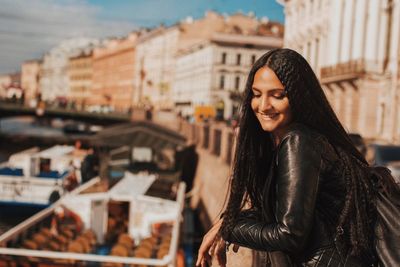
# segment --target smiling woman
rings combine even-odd
[[[311,67],[301,55],[291,49],[278,49],[270,51],[257,60],[250,71],[243,100],[228,203],[223,215],[207,233],[200,247],[196,266],[208,266],[212,256],[216,256],[221,266],[226,266],[226,245],[234,244],[235,251],[238,246],[244,246],[252,249],[262,256],[253,266],[332,266],[397,266],[398,262],[394,259],[398,253],[395,248],[398,241],[386,235],[378,240],[375,236],[379,202],[377,184],[384,184],[398,195],[400,191],[387,169],[370,167],[363,156],[355,147],[333,111]],[[389,259],[390,265],[381,265]],[[375,245],[381,242],[383,246]]]
[[[274,72],[269,67],[262,67],[257,71],[255,75],[252,89],[253,93],[253,98],[251,101],[251,106],[264,131],[275,133],[274,138],[276,144],[278,144],[281,136],[285,131],[285,129],[291,121],[292,116],[289,105],[289,101],[284,90],[284,87]]]

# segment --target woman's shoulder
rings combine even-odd
[[[286,132],[282,138],[282,142],[286,139],[298,139],[299,142],[305,143],[312,142],[312,143],[324,141],[325,142],[327,141],[326,137],[320,133],[312,129],[306,125],[305,124],[297,123],[292,123],[292,124],[288,126],[288,128]]]
[[[326,137],[326,136],[311,128],[306,125],[299,123],[292,123],[283,137],[280,144],[278,149],[280,153],[284,153],[289,151],[292,152],[308,151],[313,154],[319,154],[321,157],[330,161],[335,161],[337,158],[337,154],[333,146]]]

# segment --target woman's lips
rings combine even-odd
[[[272,120],[276,118],[279,114],[280,113],[275,113],[265,114],[259,113],[260,117],[264,120]]]

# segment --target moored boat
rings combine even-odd
[[[125,171],[123,178],[115,182],[106,181],[95,178],[75,190],[44,210],[6,232],[0,238],[0,266],[85,266],[176,266],[178,252],[179,232],[185,193],[185,186],[183,182],[166,185],[157,175],[145,172],[133,174]],[[163,188],[156,184],[163,182]],[[160,189],[168,192],[158,192]],[[157,195],[170,197],[157,197]],[[177,188],[175,194],[173,188]]]
[[[0,209],[3,215],[19,214],[24,213],[33,214],[38,211],[49,206],[65,194],[72,190],[79,185],[81,175],[80,172],[80,164],[87,154],[85,150],[75,148],[74,146],[58,145],[41,151],[36,147],[11,155],[8,161],[0,164]]]

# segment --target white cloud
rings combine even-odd
[[[129,22],[119,21],[106,21],[96,18],[100,10],[96,7],[90,5],[82,0],[65,0],[61,1],[53,0],[2,0],[0,12],[0,73],[5,73],[15,71],[19,69],[21,63],[25,60],[36,58],[40,58],[43,54],[61,41],[68,38],[80,36],[103,38],[110,36],[118,36],[126,34],[135,29],[135,25]]]

